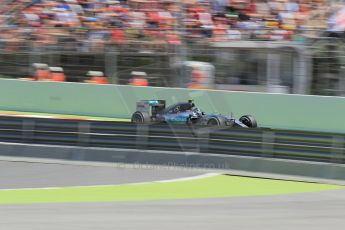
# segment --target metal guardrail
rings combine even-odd
[[[338,163],[345,163],[345,134],[265,129],[243,129],[233,128],[221,129],[217,128],[161,125],[135,125],[130,123],[120,122],[69,120],[61,120],[37,118],[11,117],[1,116],[0,121],[0,142],[38,144],[114,148],[179,151],[238,155],[273,158]]]

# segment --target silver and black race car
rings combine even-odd
[[[157,123],[180,124],[214,126],[240,127],[253,128],[257,127],[257,123],[253,116],[249,115],[244,115],[237,119],[233,115],[227,116],[220,114],[208,114],[203,112],[198,108],[195,105],[190,99],[188,102],[182,102],[174,104],[170,106],[166,107],[166,102],[163,100],[144,100],[137,102],[136,111],[132,114],[131,122],[139,124],[141,123],[148,124]]]

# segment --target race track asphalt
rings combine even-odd
[[[0,189],[27,188],[55,187],[72,186],[99,185],[108,185],[143,182],[147,182],[161,180],[174,179],[183,177],[194,176],[202,174],[201,170],[177,170],[165,168],[157,166],[151,168],[144,165],[138,165],[130,167],[124,164],[109,164],[105,167],[96,165],[82,165],[47,163],[24,162],[2,161],[0,159]]]
[[[83,230],[138,229],[143,230],[162,229],[166,230],[187,229],[213,229],[268,230],[272,229],[287,230],[306,230],[343,229],[345,225],[345,190],[330,191],[288,195],[264,196],[232,198],[161,201],[140,201],[93,203],[70,203],[48,204],[0,205],[0,229],[9,230]],[[0,188],[39,187],[105,184],[115,184],[139,182],[175,178],[188,176],[201,175],[200,171],[131,168],[93,166],[81,165],[47,164],[37,163],[0,161]]]
[[[101,203],[45,204],[23,205],[0,206],[0,226],[7,230],[21,230],[25,229],[46,230],[55,230],[70,229],[77,230],[138,229],[142,230],[161,229],[167,230],[186,229],[212,229],[269,230],[273,229],[286,230],[306,230],[343,229],[345,225],[345,191],[333,191],[319,193],[279,196],[230,198],[224,199],[190,200],[127,202]]]

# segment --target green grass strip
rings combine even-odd
[[[123,201],[165,200],[184,199],[209,198],[238,197],[286,194],[323,191],[345,188],[343,186],[324,184],[299,182],[278,180],[264,179],[234,176],[219,175],[217,176],[186,181],[180,181],[161,183],[117,185],[85,187],[68,187],[52,189],[27,189],[5,190],[0,190],[0,204],[19,204],[42,203],[79,202],[100,202]]]

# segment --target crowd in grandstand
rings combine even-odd
[[[108,42],[123,44],[136,40],[161,42],[178,46],[182,41],[181,37],[196,41],[222,41],[246,39],[281,40],[293,40],[304,31],[308,31],[309,36],[313,34],[313,30],[326,30],[330,28],[344,29],[345,19],[344,2],[331,4],[326,0],[182,0],[178,1],[166,0],[64,0],[57,1],[47,0],[3,0],[1,6],[1,12],[0,21],[1,25],[0,42],[0,48],[15,49],[20,47],[20,41],[33,41],[40,44],[73,43],[80,42],[94,44],[102,44]]]

